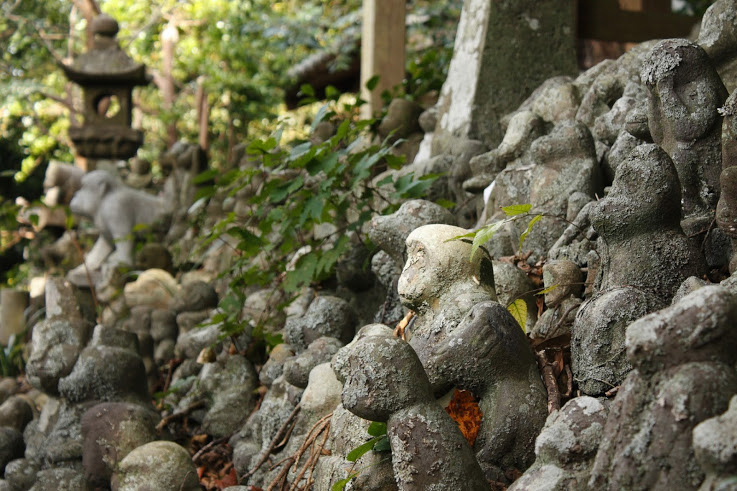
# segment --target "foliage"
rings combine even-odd
[[[334,99],[319,110],[313,122],[313,128],[322,122],[331,122],[336,129],[334,136],[321,143],[303,141],[281,146],[279,133],[264,139],[254,139],[247,147],[248,165],[223,173],[211,169],[197,177],[200,182],[215,178],[215,185],[201,189],[200,196],[211,197],[223,189],[230,197],[242,190],[258,189],[248,197],[249,214],[243,222],[232,213],[218,223],[204,242],[203,247],[226,235],[238,239],[235,247],[237,259],[227,275],[231,278],[229,292],[220,303],[221,313],[212,320],[221,323],[223,335],[238,335],[245,327],[240,320],[240,311],[248,288],[277,286],[288,298],[310,283],[323,281],[331,277],[334,267],[344,254],[359,241],[368,242],[362,235],[362,226],[377,213],[393,211],[398,200],[421,197],[432,182],[434,175],[415,180],[412,175],[390,176],[373,186],[371,180],[384,166],[398,169],[404,159],[394,155],[393,146],[385,142],[373,143],[369,131],[374,120],[357,120],[360,101],[356,104],[338,104],[338,94],[333,93]],[[255,336],[263,332],[257,324]],[[273,345],[279,339],[266,340]]]
[[[0,374],[4,377],[14,377],[19,375],[24,372],[25,362],[23,355],[25,344],[23,340],[25,336],[25,332],[18,335],[12,334],[9,338],[7,346],[0,346]]]
[[[511,304],[507,306],[507,309],[517,322],[526,334],[527,309],[528,311],[526,302],[522,299],[515,299]]]
[[[371,422],[367,430],[368,433],[372,438],[350,451],[346,457],[346,460],[354,463],[365,454],[372,450],[377,453],[384,452],[390,452],[391,449],[387,433],[387,427],[386,423],[378,422]],[[335,483],[332,487],[332,491],[342,491],[348,483],[353,479],[358,476],[360,472],[350,470],[347,477]]]

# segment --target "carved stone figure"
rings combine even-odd
[[[720,175],[721,192],[716,212],[716,222],[722,231],[731,238],[733,255],[729,265],[730,274],[737,269],[737,257],[734,253],[737,249],[737,143],[737,122],[735,118],[737,114],[737,90],[727,99],[721,111],[724,117],[722,128],[722,161],[723,169]]]
[[[548,308],[543,314],[530,332],[530,337],[534,339],[546,339],[570,333],[570,329],[582,300],[580,298],[583,291],[583,274],[576,264],[568,260],[559,260],[546,263],[543,267],[543,280],[546,293],[543,297]]]
[[[734,365],[737,360],[737,329],[737,296],[720,286],[710,285],[699,289],[683,298],[679,303],[640,319],[628,327],[626,334],[627,356],[634,368],[623,384],[612,405],[589,483],[590,489],[630,489],[667,490],[677,484],[678,489],[697,489],[705,477],[694,456],[691,430],[700,422],[724,412],[731,396],[737,392],[737,375]]]
[[[341,350],[344,363],[335,363],[336,374],[343,381],[342,402],[344,407],[361,418],[387,423],[387,431],[392,451],[392,460],[395,479],[400,490],[455,489],[488,491],[489,487],[471,449],[455,423],[435,400],[430,383],[416,354],[406,342],[393,336],[391,329],[375,324],[363,327],[355,341]]]
[[[728,410],[723,414],[706,420],[696,425],[693,431],[693,444],[695,455],[702,469],[706,474],[706,478],[699,489],[703,491],[736,489],[737,483],[737,396],[733,396],[730,402]]]
[[[536,463],[509,487],[509,491],[569,491],[586,489],[594,459],[602,437],[608,414],[608,408],[596,398],[581,396],[568,401],[559,411],[555,411],[549,415],[543,428],[535,443]]]
[[[625,357],[623,340],[625,327],[637,318],[667,305],[682,282],[690,276],[700,276],[706,269],[703,258],[684,234],[679,224],[681,196],[676,170],[667,154],[655,144],[645,144],[637,147],[619,167],[608,197],[590,205],[589,216],[592,225],[600,237],[598,250],[601,257],[601,267],[597,283],[598,291],[580,307],[574,324],[572,344],[573,372],[581,390],[587,395],[599,395],[620,384],[630,368]]]
[[[662,147],[673,160],[681,186],[683,219],[692,219],[713,213],[719,197],[719,174],[721,170],[721,117],[717,110],[724,102],[728,94],[710,59],[700,46],[684,39],[670,39],[659,42],[642,65],[641,78],[650,91],[648,120],[650,132],[654,142]]]
[[[410,343],[422,361],[437,397],[456,387],[470,390],[479,397],[484,418],[474,449],[487,478],[496,481],[505,481],[504,470],[527,468],[533,461],[533,442],[546,417],[546,398],[534,358],[522,330],[505,308],[495,301],[493,267],[483,248],[478,250],[470,262],[471,245],[464,241],[451,239],[464,233],[463,229],[445,225],[428,225],[416,229],[407,238],[407,262],[398,284],[398,291],[404,305],[414,310],[418,316],[411,334]]]
[[[71,210],[76,214],[92,219],[100,232],[100,236],[85,258],[85,264],[90,271],[98,270],[104,262],[114,265],[119,264],[133,265],[134,257],[134,229],[136,225],[151,225],[164,216],[166,211],[162,200],[147,193],[127,187],[106,171],[96,170],[85,175],[82,180],[82,187],[74,196],[70,204]],[[69,273],[69,278],[77,283],[84,283],[86,275],[84,263]]]

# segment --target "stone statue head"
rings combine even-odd
[[[342,401],[343,406],[357,416],[368,420],[385,422],[395,412],[409,407],[419,402],[433,401],[433,397],[429,382],[419,359],[410,345],[401,339],[394,336],[391,329],[381,325],[371,324],[361,329],[353,342],[340,350],[336,356],[333,365],[337,378],[343,382]]]
[[[402,304],[421,314],[437,307],[446,295],[456,295],[479,289],[488,291],[491,299],[496,300],[492,263],[488,254],[483,248],[479,248],[471,259],[471,241],[467,239],[452,240],[467,233],[465,229],[448,225],[433,224],[417,228],[407,238],[407,260],[397,285],[398,291]]]
[[[737,332],[734,328],[737,323],[737,297],[727,289],[718,285],[709,285],[696,290],[674,305],[660,311],[648,315],[631,324],[626,331],[627,356],[634,366],[643,371],[651,373],[688,362],[719,361],[733,365],[737,359],[737,352],[733,349],[737,341]]]

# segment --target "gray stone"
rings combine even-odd
[[[726,411],[731,394],[737,393],[737,374],[734,367],[737,356],[734,346],[737,341],[737,297],[722,287],[714,285],[700,288],[674,305],[640,319],[629,326],[626,333],[627,356],[634,369],[627,377],[611,407],[603,438],[596,457],[589,485],[595,489],[669,489],[677,482],[679,489],[697,489],[705,477],[694,456],[691,431],[698,423]]]
[[[297,387],[306,388],[308,384],[311,372],[315,367],[321,364],[330,362],[332,357],[344,344],[335,338],[329,337],[321,337],[311,343],[304,352],[285,360],[283,367],[284,375],[287,382]]]
[[[218,301],[218,296],[214,288],[209,284],[202,281],[194,281],[183,286],[173,301],[170,308],[176,313],[208,310],[217,307]]]
[[[285,343],[281,343],[273,348],[269,354],[269,358],[264,364],[259,372],[259,379],[262,384],[268,387],[270,387],[274,381],[282,375],[285,361],[294,355],[294,352],[289,345]]]
[[[698,39],[698,43],[706,52],[714,64],[729,93],[737,89],[737,58],[734,53],[737,45],[737,9],[731,0],[717,0],[706,11],[703,16]]]
[[[706,478],[699,489],[704,491],[713,490],[723,490],[734,489],[737,484],[737,395],[730,400],[728,411],[716,417],[708,419],[696,425],[693,431],[693,445],[695,456],[702,469],[706,474]]]
[[[3,377],[0,381],[0,401],[4,402],[11,396],[17,392],[18,388],[18,383],[16,379],[12,377]]]
[[[717,110],[727,98],[728,93],[705,51],[697,45],[684,39],[663,40],[655,46],[642,66],[641,79],[650,91],[648,120],[650,132],[655,143],[662,147],[673,160],[681,187],[683,218],[698,217],[713,213],[719,197],[719,174],[721,170],[721,134],[722,118]]]
[[[547,396],[541,381],[534,355],[520,326],[503,306],[495,302],[488,301],[474,305],[456,327],[450,327],[434,336],[417,350],[436,395],[452,387],[468,390],[479,398],[479,408],[484,416],[473,449],[488,481],[506,482],[505,472],[512,469],[523,470],[530,466],[534,460],[533,443],[547,417]]]
[[[26,371],[28,380],[31,385],[51,395],[59,395],[57,384],[61,378],[69,374],[72,370],[82,349],[87,343],[92,331],[92,326],[84,320],[72,318],[68,320],[56,316],[37,323],[34,327],[31,343],[31,352],[26,365]]]
[[[24,458],[10,461],[5,467],[4,477],[7,482],[11,484],[13,490],[15,491],[19,490],[26,491],[30,489],[36,481],[36,476],[39,470],[38,465]]]
[[[533,329],[537,320],[537,311],[536,298],[534,294],[535,289],[531,281],[525,273],[514,264],[497,261],[492,261],[493,264],[495,287],[499,303],[504,306],[508,306],[517,300],[522,299],[525,303],[527,307],[527,314],[526,319],[525,328],[528,332]]]
[[[207,320],[211,315],[212,311],[208,309],[208,310],[195,311],[191,312],[182,312],[176,316],[176,322],[180,334],[187,333],[193,330],[200,324]]]
[[[354,335],[356,314],[347,302],[339,297],[325,295],[316,297],[310,304],[305,314],[298,318],[290,317],[285,326],[285,340],[294,348],[295,352],[299,353],[315,340],[324,336],[334,337],[344,343],[350,342]]]
[[[0,427],[11,427],[18,431],[22,432],[25,427],[34,417],[34,409],[32,406],[33,402],[26,396],[16,395],[9,398],[0,405]]]
[[[145,409],[138,405],[127,403],[103,403],[94,406],[87,410],[82,417],[81,426],[83,441],[83,453],[82,460],[85,472],[85,478],[91,485],[104,487],[108,486],[114,470],[121,460],[132,450],[144,444],[157,439],[156,425],[161,418],[153,411]]]
[[[423,110],[421,106],[416,102],[405,99],[395,98],[390,103],[387,109],[387,114],[382,120],[378,128],[378,133],[384,141],[389,137],[389,142],[394,142],[400,139],[406,139],[412,134],[421,131],[418,119]]]
[[[684,234],[679,224],[680,196],[677,174],[669,157],[657,145],[647,144],[637,147],[620,166],[611,189],[606,198],[592,204],[588,209],[590,222],[600,236],[598,251],[602,259],[597,292],[580,307],[574,324],[572,344],[573,374],[583,392],[588,395],[599,395],[620,384],[629,369],[625,356],[624,343],[624,330],[628,324],[647,313],[667,305],[682,282],[689,276],[700,276],[706,269],[702,256]]]
[[[220,327],[216,324],[212,324],[199,329],[194,329],[187,332],[183,332],[178,336],[175,349],[176,355],[195,359],[203,349],[215,344],[217,352],[217,348],[223,344],[218,342],[220,334]]]
[[[41,470],[36,474],[35,482],[29,491],[47,491],[70,490],[86,491],[92,489],[85,480],[83,470],[76,468],[59,467]]]
[[[200,487],[197,472],[189,454],[184,448],[172,442],[160,441],[154,441],[138,447],[129,453],[119,464],[113,476],[111,486],[113,491],[134,491],[146,489],[193,491],[200,491]]]
[[[82,452],[81,417],[86,409],[85,404],[73,405],[64,400],[49,398],[42,409],[39,418],[32,421],[26,425],[23,435],[26,446],[25,457],[35,464],[52,465],[59,463],[81,460]]]
[[[360,331],[355,341],[343,349],[349,362],[336,367],[339,376],[344,382],[342,397],[344,407],[360,417],[374,421],[386,421],[395,478],[399,489],[408,490],[445,489],[488,490],[488,485],[470,447],[456,425],[435,401],[432,389],[419,360],[409,344],[393,336],[391,330],[386,328],[381,331],[371,326]]]
[[[436,223],[455,225],[456,220],[448,210],[430,201],[422,200],[410,200],[403,203],[399,209],[391,215],[378,215],[373,218],[369,230],[369,237],[371,241],[392,257],[398,264],[402,265],[406,262],[405,243],[408,235],[415,229],[421,226]]]
[[[23,440],[23,435],[17,429],[3,426],[0,429],[0,469],[4,469],[7,464],[11,461],[23,457],[25,448]]]
[[[445,153],[452,143],[450,136],[481,140],[488,147],[496,147],[501,139],[500,117],[513,110],[544,81],[554,75],[571,75],[576,73],[574,12],[572,4],[562,7],[560,3],[550,1],[536,2],[532,5],[524,2],[490,2],[483,0],[465,0],[463,7],[452,58],[447,79],[443,86],[438,104],[438,121],[433,138],[433,155]]]
[[[131,307],[138,306],[149,306],[153,308],[168,308],[173,298],[178,292],[180,287],[170,273],[160,269],[152,269],[142,272],[134,282],[127,283],[124,288],[124,294],[127,305]]]
[[[171,272],[173,269],[172,257],[170,252],[164,245],[157,243],[146,243],[135,253],[135,268],[139,270],[159,269]]]
[[[176,317],[173,311],[166,309],[156,309],[151,312],[151,335],[154,341],[159,342],[164,339],[176,339],[178,332]]]
[[[536,462],[518,479],[508,489],[512,491],[567,491],[587,489],[592,464],[602,438],[608,412],[607,408],[597,399],[586,396],[581,396],[571,400],[560,409],[550,414],[535,443]]]
[[[96,401],[124,401],[138,403],[144,405],[149,404],[150,397],[146,380],[146,369],[137,349],[137,339],[134,334],[119,330],[105,328],[99,325],[95,330],[92,342],[82,352],[71,373],[59,381],[59,392],[71,402]]]

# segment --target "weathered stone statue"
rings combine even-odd
[[[737,240],[737,122],[735,118],[737,114],[737,90],[726,101],[721,111],[724,118],[722,128],[722,163],[723,169],[720,175],[721,192],[716,212],[716,221],[720,229],[731,238],[732,246],[732,258],[729,265],[730,274],[737,269],[737,257],[734,253],[736,249]]]
[[[585,490],[589,479],[592,465],[602,437],[608,414],[608,408],[596,398],[581,396],[568,401],[559,411],[551,413],[535,443],[536,462],[517,480],[509,487],[509,491],[540,491]]]
[[[451,239],[464,233],[463,229],[445,225],[428,225],[416,229],[407,238],[407,262],[398,284],[398,291],[404,305],[418,314],[409,342],[423,363],[436,397],[456,387],[470,390],[481,399],[479,405],[484,415],[482,426],[473,448],[488,480],[505,482],[504,472],[513,468],[523,470],[533,462],[533,442],[547,415],[545,394],[533,355],[522,330],[505,308],[495,301],[493,267],[483,248],[478,250],[469,262],[471,245],[464,241]]]
[[[702,469],[706,474],[706,478],[699,489],[703,491],[736,489],[737,485],[737,396],[733,396],[730,402],[728,410],[722,414],[699,423],[693,430],[693,444],[695,455]]]
[[[636,489],[663,490],[677,487],[685,490],[698,488],[705,477],[695,458],[692,443],[692,429],[700,422],[724,412],[731,396],[737,392],[737,376],[734,365],[737,360],[737,329],[737,297],[723,287],[714,285],[703,287],[686,296],[677,304],[638,320],[626,330],[627,355],[634,368],[625,381],[612,405],[589,483],[591,489]]]
[[[668,39],[657,44],[641,67],[641,78],[650,91],[648,122],[653,141],[662,147],[673,160],[681,186],[683,218],[693,220],[704,215],[711,216],[719,199],[719,174],[721,170],[721,117],[717,110],[723,104],[728,94],[710,59],[700,46],[684,39]]]
[[[668,155],[656,145],[646,144],[637,147],[619,167],[613,184],[607,197],[591,205],[588,215],[592,225],[600,237],[598,250],[601,257],[601,269],[598,279],[598,291],[581,306],[574,323],[572,344],[573,374],[583,392],[589,395],[599,395],[620,384],[630,369],[625,357],[624,332],[627,325],[645,314],[666,306],[682,282],[690,276],[700,276],[706,269],[703,258],[684,234],[679,224],[681,197],[677,173]]]
[[[82,187],[75,194],[70,203],[70,207],[73,213],[92,219],[100,232],[100,236],[85,258],[85,264],[79,266],[69,273],[69,279],[78,285],[87,283],[85,267],[92,272],[99,270],[104,261],[114,266],[118,264],[132,265],[134,260],[134,228],[138,225],[151,225],[162,218],[166,211],[163,200],[144,192],[127,187],[106,171],[98,170],[89,173],[82,178]]]
[[[530,332],[531,338],[543,340],[569,333],[579,307],[582,303],[581,296],[584,284],[584,276],[576,264],[571,261],[563,259],[549,262],[543,266],[543,280],[546,291],[544,298],[548,309],[543,314]]]
[[[455,423],[435,400],[432,388],[419,359],[408,343],[392,335],[391,329],[374,323],[361,329],[355,341],[341,350],[343,363],[335,363],[336,374],[343,381],[342,402],[344,407],[361,418],[387,423],[387,431],[392,451],[392,460],[395,479],[400,490],[457,489],[487,491],[489,487],[471,449]]]

